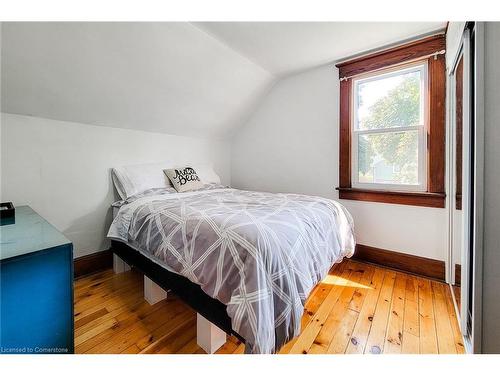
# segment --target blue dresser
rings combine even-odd
[[[15,223],[0,226],[0,353],[51,353],[74,353],[73,290],[73,248],[72,243],[44,219],[28,206],[16,207]]]

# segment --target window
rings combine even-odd
[[[419,191],[426,191],[426,146],[425,125],[427,62],[420,63],[357,77],[352,80],[354,94],[352,98],[353,115],[352,126],[352,186],[362,188]]]
[[[339,198],[349,199],[437,207],[444,207],[444,194],[445,112],[445,90],[444,35],[431,37],[386,51],[343,63],[338,65],[341,80],[340,103],[340,175]]]

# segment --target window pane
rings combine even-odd
[[[356,106],[356,128],[361,130],[386,128],[407,126],[422,125],[424,120],[421,117],[421,70],[409,72],[407,70],[394,74],[396,75],[374,77],[358,81],[355,86]]]
[[[419,180],[418,177],[418,131],[405,131],[401,132],[396,132],[358,135],[358,177],[359,183],[403,184],[417,185]]]

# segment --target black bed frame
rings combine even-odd
[[[170,290],[192,308],[208,320],[230,335],[236,336],[240,341],[245,342],[245,340],[236,332],[232,330],[231,320],[226,311],[226,305],[219,301],[209,296],[203,291],[199,285],[193,283],[185,277],[171,272],[122,242],[111,240],[111,251],[128,264],[136,268],[158,285],[165,290]]]

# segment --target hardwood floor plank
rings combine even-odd
[[[79,285],[74,287],[74,293],[75,301],[80,297],[85,297],[87,300],[94,292],[115,290],[119,288],[128,283],[135,282],[135,283],[139,282],[142,277],[141,273],[134,269],[118,274],[109,274],[105,273],[101,279],[100,274],[95,274],[91,282],[83,286]]]
[[[384,353],[393,354],[401,353],[403,333],[404,311],[405,306],[406,284],[407,279],[405,274],[397,272],[392,297],[388,323],[384,347]]]
[[[99,310],[104,307],[109,311],[111,311],[124,305],[127,305],[143,297],[143,292],[141,288],[134,287],[132,288],[125,288],[112,294],[106,296],[101,298],[99,302],[84,304],[86,305],[75,306],[74,309],[75,319],[80,319]]]
[[[327,349],[326,353],[331,354],[343,354],[346,350],[351,338],[352,332],[359,315],[358,311],[347,309],[338,329],[332,339]]]
[[[349,309],[353,310],[359,313],[363,304],[365,298],[370,288],[370,284],[373,277],[374,271],[374,267],[367,264],[363,264],[365,273],[359,283],[361,285],[356,288],[352,299],[349,305]]]
[[[185,306],[176,303],[168,303],[168,301],[162,301],[152,306],[152,309],[139,314],[135,313],[131,314],[126,313],[116,318],[121,323],[122,329],[113,331],[112,339],[107,340],[100,343],[92,348],[91,352],[108,353],[118,353],[132,343],[140,344],[142,338],[148,335],[161,325],[175,317],[176,315],[183,316],[177,312],[186,312]],[[165,308],[168,304],[170,308]],[[142,305],[146,308],[148,306]]]
[[[301,320],[301,332],[303,332],[312,320],[318,309],[321,305],[326,297],[330,292],[334,284],[325,282],[321,282],[312,290],[310,297],[306,300],[305,306],[304,313]],[[330,271],[329,275],[341,274],[345,268],[348,261],[339,264],[335,264]],[[281,354],[288,354],[299,337],[295,337],[282,347],[279,352]]]
[[[453,285],[452,287],[453,291],[453,295],[455,299],[458,309],[460,312],[461,306],[461,287],[457,285]]]
[[[115,276],[113,269],[109,269],[101,272],[84,277],[75,280],[74,287],[74,291],[78,291],[95,284],[101,283],[106,280],[114,278]]]
[[[235,344],[231,339],[230,341],[229,337],[225,344],[222,345],[222,347],[218,349],[216,353],[219,354],[232,354],[241,343]]]
[[[419,278],[419,306],[420,348],[420,353],[425,354],[437,354],[438,350],[434,312],[433,299],[432,295],[431,284],[429,279]]]
[[[196,337],[196,326],[195,319],[187,321],[179,326],[178,327],[174,334],[175,340],[164,341],[162,346],[156,348],[154,353],[161,354],[172,354],[177,352],[189,342]]]
[[[372,280],[370,284],[370,288],[367,293],[352,334],[351,339],[346,350],[346,353],[351,354],[362,354],[364,351],[369,333],[371,328],[376,306],[386,271],[380,268],[376,268],[374,272]]]
[[[141,351],[140,350],[137,346],[138,345],[133,344],[127,348],[120,353],[121,354],[137,354]]]
[[[245,350],[245,346],[244,344],[240,344],[232,354],[244,354]]]
[[[116,319],[111,319],[106,321],[106,322],[83,333],[78,336],[76,336],[74,340],[75,347],[79,346],[86,341],[96,336],[106,330],[111,329],[114,327],[118,326],[118,323]]]
[[[420,334],[419,329],[419,307],[418,286],[418,282],[417,278],[408,274],[406,284],[405,298],[404,321],[404,333],[408,332],[413,335],[419,337]]]
[[[396,275],[395,271],[387,270],[384,279],[373,317],[373,320],[365,349],[365,354],[380,354],[384,351],[385,338],[385,334],[387,327],[391,304],[392,293],[393,291]]]
[[[434,305],[435,315],[442,318],[435,320],[438,346],[438,350],[440,354],[455,354],[457,353],[454,340],[452,327],[450,321],[444,317],[449,317],[448,309],[446,303],[444,290],[445,286],[441,283],[433,281],[431,283]]]
[[[136,285],[138,284],[134,280],[130,280],[121,287],[115,290],[111,290],[91,296],[87,299],[80,300],[74,304],[74,312],[79,313],[90,308],[101,308],[109,305],[109,301],[113,298],[113,301],[121,301],[125,298],[130,299],[131,294],[138,295],[143,294],[143,289],[141,285]]]
[[[146,301],[142,300],[136,305],[131,307],[129,311],[121,314],[116,318],[118,321],[117,325],[108,329],[75,347],[76,353],[82,353],[86,352],[93,353],[99,353],[109,345],[112,345],[113,341],[123,332],[130,330],[133,325],[145,318],[150,314],[154,312],[164,304],[172,304],[172,301],[162,301],[152,306],[150,306]]]
[[[75,320],[74,326],[75,330],[86,325],[87,324],[109,313],[109,311],[104,307],[78,320]]]
[[[401,353],[404,354],[419,354],[420,352],[420,346],[419,337],[414,335],[411,333],[407,331],[406,330],[403,334],[402,348]]]
[[[141,309],[145,311],[149,311],[149,304],[146,304],[142,294],[133,293],[126,297],[114,298],[110,298],[108,305],[105,305],[105,309],[107,310],[107,314],[101,316],[93,320],[89,321],[89,316],[94,315],[94,312],[86,316],[87,312],[91,312],[97,308],[102,309],[101,305],[89,308],[88,311],[85,311],[83,316],[81,315],[77,317],[75,315],[75,325],[78,321],[79,325],[81,320],[85,322],[81,325],[90,328],[97,321],[102,321],[107,318],[111,318],[119,316],[122,314],[130,313],[128,314],[134,313]],[[79,332],[75,332],[77,336]]]
[[[121,289],[124,285],[133,283],[136,284],[140,282],[141,274],[134,270],[124,273],[108,276],[103,279],[98,279],[90,285],[83,287],[75,288],[74,293],[74,297],[75,303],[83,299],[88,300],[93,295],[104,292],[108,292],[114,290]]]
[[[459,323],[457,317],[455,308],[452,297],[450,287],[445,285],[445,297],[447,305],[448,314],[449,318],[452,328],[455,345],[456,351],[459,354],[465,354],[465,349],[462,336],[460,329]]]
[[[113,341],[111,345],[106,345],[105,348],[99,348],[99,352],[112,354],[119,353],[133,343],[148,335],[148,332],[154,329],[164,323],[166,319],[162,311],[155,314],[151,314],[149,317],[152,319],[146,319],[133,325],[130,330],[114,337]]]
[[[176,334],[180,328],[184,328],[191,325],[196,325],[196,314],[193,313],[186,317],[185,315],[178,315],[164,323],[148,335],[144,336],[140,339],[139,339],[137,344],[141,350],[142,353],[153,353],[157,352],[175,338]]]
[[[196,334],[195,334],[193,338],[187,343],[179,349],[176,353],[177,354],[193,354],[200,348],[197,343]]]
[[[118,317],[122,314],[127,313],[133,311],[139,305],[143,304],[144,300],[139,297],[138,299],[128,304],[123,305],[108,312],[106,308],[107,313],[94,319],[90,321],[82,322],[86,324],[81,324],[80,322],[88,320],[88,316],[82,319],[75,321],[75,327],[77,323],[82,325],[75,329],[75,337],[80,335],[82,333],[104,323],[108,320]]]
[[[352,271],[352,270],[348,268],[339,275],[331,275],[333,287],[321,305],[310,323],[301,333],[298,339],[293,346],[290,351],[291,354],[306,354],[311,346],[326,320],[330,312],[333,308],[343,291],[348,281]]]
[[[321,327],[308,352],[312,354],[324,354],[328,349],[330,343],[341,325],[342,320],[345,315],[361,279],[364,275],[365,267],[358,263],[351,263],[351,275],[341,294],[327,318]]]

